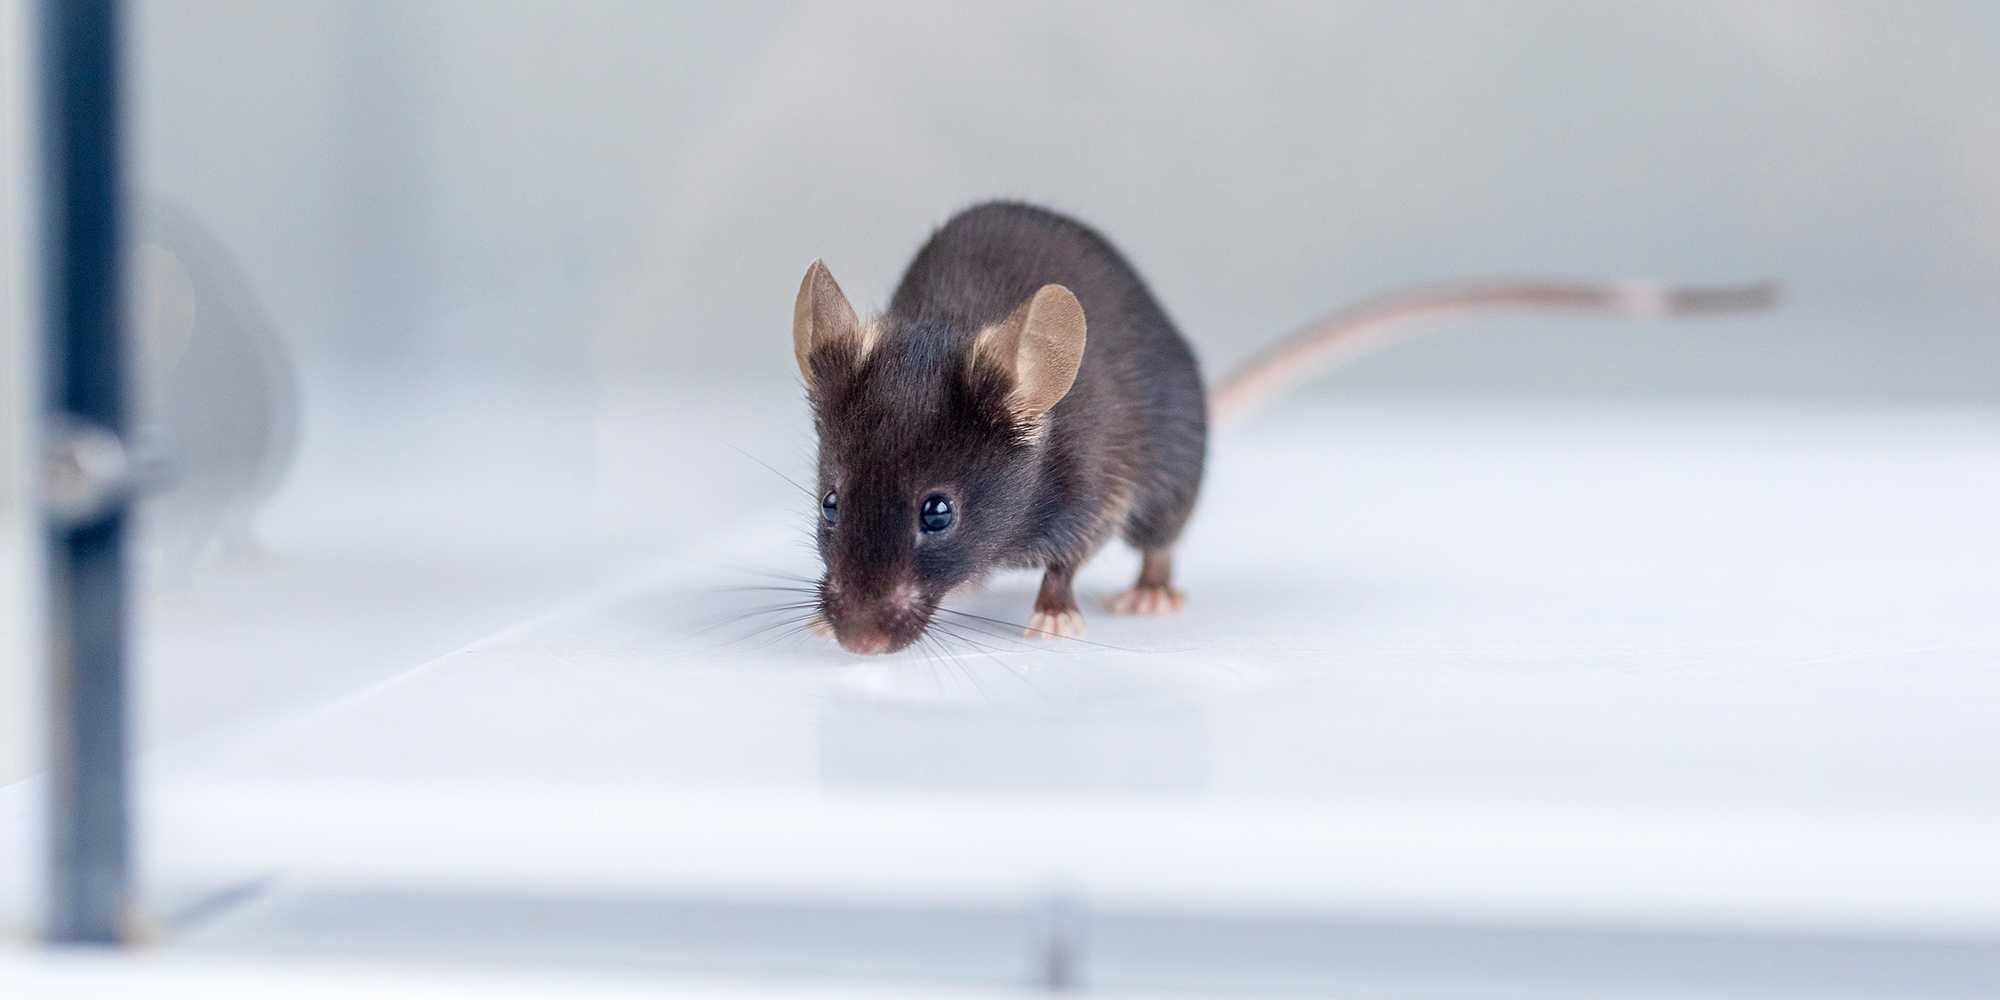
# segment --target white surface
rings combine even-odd
[[[576,974],[475,971],[451,966],[314,961],[190,960],[168,956],[126,957],[102,954],[29,955],[0,952],[0,994],[46,1000],[129,997],[222,999],[270,997],[395,1000],[448,997],[477,997],[487,1000],[560,997],[595,998],[714,998],[718,1000],[840,1000],[911,997],[973,1000],[1030,995],[1026,990],[964,990],[930,984],[900,989],[878,983],[861,986],[829,986],[798,983],[752,984],[715,978],[641,976],[614,973]]]
[[[1990,413],[1463,409],[1292,404],[1218,443],[1210,487],[1179,566],[1190,610],[1171,621],[1090,617],[1089,643],[1039,644],[995,634],[943,658],[854,659],[809,636],[734,641],[757,622],[702,630],[764,600],[746,569],[812,572],[797,536],[810,505],[748,462],[714,459],[692,438],[676,446],[707,489],[662,489],[659,530],[687,542],[672,559],[626,550],[558,575],[508,584],[517,602],[572,578],[571,597],[413,670],[299,649],[311,681],[255,718],[156,751],[145,766],[142,857],[156,920],[206,893],[253,883],[257,902],[181,929],[189,946],[304,946],[316,900],[345,893],[875,899],[1015,905],[1060,888],[1102,906],[1204,913],[1385,914],[1402,921],[1988,941],[2000,933],[2000,733],[2000,624],[1990,567],[2000,561],[2000,418]],[[421,622],[426,592],[405,573],[368,602],[299,608],[293,623],[321,631],[375,607]],[[955,605],[1019,621],[1034,581],[1009,576]],[[788,417],[741,404],[714,421],[762,451]],[[1086,604],[1122,585],[1135,560],[1113,550],[1083,577]],[[481,578],[480,550],[431,547],[415,569]],[[9,845],[34,829],[31,785],[6,789]],[[229,686],[237,673],[182,663],[181,681]],[[277,540],[310,546],[297,508]]]
[[[791,597],[730,592],[760,579],[732,567],[813,573],[797,535],[810,506],[783,487],[743,489],[718,469],[715,489],[660,517],[663,531],[708,539],[376,689],[274,731],[247,735],[257,751],[204,754],[200,773],[237,780],[638,782],[650,786],[1113,788],[1336,801],[1351,797],[1722,806],[1987,808],[2000,742],[1985,723],[2000,698],[2000,623],[1990,568],[2000,556],[2000,424],[1983,413],[1830,414],[1460,410],[1296,406],[1218,447],[1209,491],[1178,565],[1190,611],[1166,621],[1090,616],[1088,642],[1046,646],[1001,633],[941,666],[916,653],[859,661],[807,636],[733,642],[761,621],[700,631],[746,608]],[[1035,581],[1022,574],[952,604],[1018,622]],[[1087,570],[1079,590],[1087,606],[1124,583],[1135,560],[1113,548]]]

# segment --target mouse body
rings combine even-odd
[[[845,649],[863,653],[891,652],[917,641],[947,593],[998,568],[1038,568],[1044,574],[1027,629],[1031,635],[1075,636],[1083,624],[1071,583],[1078,568],[1115,535],[1144,553],[1140,580],[1110,604],[1115,611],[1160,612],[1178,608],[1182,598],[1171,586],[1171,549],[1195,508],[1208,446],[1206,398],[1194,353],[1138,274],[1106,239],[1079,222],[1034,206],[996,201],[964,210],[941,226],[916,253],[883,314],[864,320],[856,314],[825,265],[815,261],[801,284],[794,312],[794,344],[818,433],[819,514],[815,537],[826,571],[820,583],[822,619]]]
[[[132,288],[127,325],[135,371],[135,437],[161,467],[164,482],[138,506],[143,553],[171,579],[180,579],[219,560],[238,563],[268,555],[257,539],[256,519],[288,477],[295,460],[300,430],[301,402],[296,367],[282,337],[237,258],[211,230],[190,212],[155,198],[136,198],[130,237]]]
[[[894,652],[922,638],[947,593],[998,568],[1036,568],[1044,574],[1026,630],[1029,637],[1073,637],[1083,626],[1072,583],[1078,568],[1115,535],[1142,552],[1140,578],[1106,604],[1112,612],[1154,614],[1179,610],[1184,600],[1172,581],[1172,550],[1193,511],[1202,482],[1211,419],[1232,420],[1323,366],[1403,339],[1418,322],[1465,313],[1517,309],[1659,317],[1737,312],[1768,307],[1777,299],[1775,286],[1668,287],[1650,283],[1519,280],[1449,284],[1392,294],[1335,312],[1268,346],[1206,393],[1194,353],[1138,273],[1106,239],[1080,222],[1029,204],[990,201],[954,215],[919,248],[883,314],[860,318],[822,261],[811,264],[795,298],[792,340],[819,438],[817,545],[825,570],[818,587],[819,626],[855,653]]]

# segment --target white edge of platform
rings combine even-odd
[[[280,887],[415,891],[1015,902],[1064,891],[1094,907],[1384,914],[1426,918],[1905,935],[1990,936],[2000,932],[2000,817],[1585,809],[1545,805],[1375,803],[1334,807],[1245,799],[908,792],[763,791],[659,792],[643,788],[453,787],[445,794],[395,787],[323,784],[303,786],[173,784],[148,795],[145,870],[155,879],[224,885],[265,877]]]

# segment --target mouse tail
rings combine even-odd
[[[1381,296],[1334,313],[1264,349],[1213,385],[1209,399],[1210,419],[1219,425],[1233,422],[1312,375],[1338,363],[1344,363],[1418,335],[1439,322],[1463,315],[1508,310],[1554,310],[1638,317],[1676,317],[1747,312],[1769,308],[1778,300],[1778,286],[1772,282],[1723,286],[1668,286],[1642,282],[1574,283],[1515,281],[1427,287]]]

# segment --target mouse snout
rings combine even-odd
[[[839,644],[850,652],[867,655],[895,652],[913,643],[922,633],[928,618],[915,587],[904,583],[881,595],[864,595],[842,590],[832,594],[827,602],[827,616]]]
[[[888,633],[876,630],[850,629],[843,631],[836,628],[836,637],[841,647],[849,652],[864,655],[872,655],[891,652],[892,640]]]

